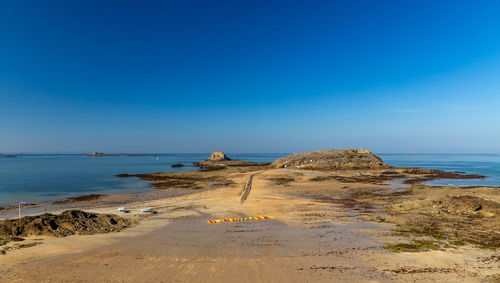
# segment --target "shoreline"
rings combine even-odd
[[[138,188],[124,192],[121,184],[114,190],[99,190],[95,191],[91,190],[81,190],[81,193],[61,194],[60,196],[52,197],[41,196],[35,198],[31,198],[27,200],[22,197],[26,194],[13,195],[15,196],[8,198],[12,201],[5,202],[0,205],[0,211],[12,209],[17,206],[18,201],[27,201],[31,203],[46,203],[54,201],[64,201],[68,198],[75,197],[82,197],[88,194],[104,194],[117,195],[133,193],[141,193],[142,189]],[[458,179],[454,178],[449,179],[444,176],[439,176],[435,178],[424,180],[432,183],[426,185],[437,187],[450,186],[455,186],[464,188],[481,187],[500,187],[500,178],[493,177],[498,175],[488,175],[488,177],[482,179],[492,179],[489,181],[477,181],[479,182],[472,181],[482,176],[474,172],[476,170],[468,170],[467,174],[476,176],[469,181],[461,182],[453,182]],[[192,167],[187,170],[195,170],[200,167],[193,164],[184,163],[182,167]],[[457,173],[462,173],[464,172],[437,170],[450,174]],[[134,153],[130,155],[142,155],[154,156],[155,154]],[[48,154],[51,155],[86,155],[81,153],[74,154]],[[169,167],[175,168],[180,167],[178,162]],[[44,154],[25,154],[19,153],[20,156],[25,155],[46,155]],[[403,154],[383,154],[388,156],[395,155],[405,155]],[[122,155],[129,155],[128,153],[116,153]],[[436,180],[443,180],[441,182],[431,182]],[[483,154],[469,154],[474,156]],[[165,170],[159,170],[156,172],[162,172]],[[431,168],[425,170],[436,170]],[[143,174],[134,174],[132,175],[145,175]],[[458,178],[461,179],[470,179],[468,178]],[[442,154],[433,154],[437,156]],[[448,180],[452,181],[449,183],[446,181]],[[432,154],[423,154],[426,155],[434,155]],[[426,169],[430,167],[422,167]],[[110,173],[112,175],[118,173]],[[176,171],[174,168],[172,172]],[[406,154],[412,156],[412,154]],[[445,156],[449,156],[446,153]],[[459,168],[463,170],[465,168]]]
[[[187,190],[181,190],[159,191],[155,189],[154,190],[146,192],[125,193],[109,194],[101,195],[101,197],[94,199],[85,199],[88,195],[70,198],[64,200],[33,203],[29,203],[28,207],[24,206],[21,208],[22,216],[32,216],[44,213],[58,213],[66,210],[77,209],[93,209],[105,207],[113,205],[124,205],[144,201],[149,201],[184,195],[187,195],[194,192]],[[16,218],[18,217],[18,206],[9,206],[7,207],[0,207],[0,221],[5,219]],[[85,200],[73,201],[70,199],[79,199],[83,198]]]
[[[43,207],[43,212],[58,211],[62,209],[69,209],[83,207],[90,207],[93,205],[105,205],[109,202],[115,202],[120,201],[127,196],[131,196],[129,200],[120,202],[124,204],[135,201],[134,196],[143,195],[148,196],[158,191],[169,191],[175,195],[175,189],[179,189],[183,190],[180,194],[188,194],[193,192],[193,188],[180,187],[164,188],[158,188],[155,184],[155,176],[163,174],[176,174],[179,172],[172,172],[168,171],[166,172],[131,174],[117,174],[116,177],[121,178],[137,178],[150,184],[153,190],[147,192],[141,191],[125,193],[120,192],[108,194],[93,193],[74,196],[63,199],[55,199],[50,201],[34,202],[28,203],[28,207],[22,207],[23,211],[27,211],[27,215],[34,215],[29,210],[34,210],[40,213]],[[400,170],[404,170],[414,175],[425,174],[421,176],[408,177],[403,175],[391,176],[391,173],[377,179],[380,181],[387,181],[401,179],[406,179],[403,184],[420,184],[435,188],[450,187],[465,188],[469,189],[476,188],[500,188],[500,186],[470,186],[448,185],[440,185],[424,184],[425,182],[444,179],[453,180],[485,179],[486,176],[475,174],[470,174],[460,171],[454,171],[450,172],[442,170],[413,167],[392,167],[392,169]],[[19,209],[17,205],[0,206],[0,219],[7,219],[8,212]],[[184,172],[207,172],[199,165],[183,165],[183,167],[191,167],[199,169]],[[106,201],[100,202],[91,202],[91,200],[95,200],[99,198],[106,198]],[[247,167],[248,165],[237,163],[238,166]],[[271,163],[262,163],[264,167]],[[75,204],[72,206],[62,206],[67,204]],[[351,183],[354,180],[343,180]],[[217,169],[212,169],[208,171],[217,171]],[[366,181],[377,181],[377,180],[363,180]],[[343,170],[335,170],[341,173]],[[344,170],[346,173],[350,170]],[[205,190],[210,188],[201,188]],[[15,215],[9,216],[14,217]]]

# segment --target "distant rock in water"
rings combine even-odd
[[[93,157],[97,157],[114,156],[122,156],[122,154],[109,154],[98,152],[94,152],[90,154],[84,154],[84,155]]]
[[[255,166],[266,166],[271,163],[260,163],[248,161],[237,160],[233,160],[227,157],[224,152],[220,151],[216,151],[211,154],[211,156],[203,161],[194,163],[194,165],[199,167],[204,170],[213,170],[224,169],[228,167],[234,167]]]
[[[105,196],[106,195],[100,194],[88,194],[90,195],[85,195],[77,197],[73,197],[67,198],[66,200],[56,201],[52,203],[54,204],[65,204],[78,202],[82,202],[96,200],[101,198]]]
[[[83,155],[93,157],[108,157],[125,156],[146,156],[146,154],[124,154],[114,153],[110,154],[98,152],[94,152],[90,154],[88,153],[83,154]]]
[[[175,168],[184,167],[185,165],[178,163],[180,164],[174,164],[170,166],[173,168]]]
[[[314,170],[333,170],[356,169],[375,169],[390,168],[392,167],[386,164],[377,156],[366,149],[347,149],[345,150],[335,149],[325,150],[307,152],[291,155],[278,159],[271,164],[271,167],[278,168],[296,168]]]
[[[210,158],[209,158],[204,161],[213,161],[217,162],[221,161],[232,160],[226,156],[224,152],[220,151],[216,151],[211,154]]]

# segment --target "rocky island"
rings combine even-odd
[[[95,152],[91,153],[87,153],[83,154],[84,156],[97,157],[105,157],[122,156],[146,156],[146,154],[126,154],[112,153],[108,153]]]
[[[320,170],[324,171],[333,170],[347,170],[370,169],[377,169],[392,168],[386,164],[377,156],[373,154],[368,150],[364,149],[349,149],[345,150],[337,149],[332,149],[330,150],[324,150],[300,153],[300,154],[295,153],[289,156],[284,157],[277,160],[270,165],[275,168],[291,168],[313,170]]]

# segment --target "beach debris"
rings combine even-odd
[[[129,210],[125,207],[121,207],[117,209],[119,212],[122,212],[127,213],[131,211]]]
[[[141,212],[153,213],[153,209],[149,207],[147,208],[145,208],[141,209]]]
[[[236,218],[229,218],[215,219],[207,220],[207,223],[212,224],[227,222],[239,222],[243,221],[260,220],[275,219],[275,217],[271,216],[257,216],[259,217],[254,217]]]
[[[392,216],[396,216],[397,214],[393,211],[391,211],[390,214]]]

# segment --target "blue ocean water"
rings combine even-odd
[[[101,194],[128,193],[152,190],[150,184],[136,178],[119,178],[114,175],[125,173],[129,174],[150,173],[170,171],[184,171],[198,169],[194,167],[171,168],[172,164],[180,163],[188,165],[208,158],[211,154],[158,154],[158,161],[155,155],[135,156],[90,157],[82,155],[70,155],[39,154],[35,155],[19,155],[13,159],[0,156],[0,206],[13,205],[20,201],[35,202],[62,200],[68,197],[74,197],[94,193]],[[286,154],[230,154],[231,158],[260,162],[270,162]]]
[[[395,166],[408,166],[442,170],[451,172],[456,171],[465,172],[469,174],[477,174],[486,176],[486,179],[471,179],[467,180],[443,179],[427,182],[427,184],[434,185],[474,186],[489,186],[500,187],[500,155],[496,154],[407,154],[378,154],[387,164]]]
[[[194,170],[194,167],[171,168],[170,166],[177,163],[188,164],[206,159],[210,154],[158,154],[158,161],[154,155],[138,156],[92,157],[80,155],[19,155],[14,158],[0,157],[0,206],[13,205],[20,201],[37,202],[60,200],[71,197],[94,193],[106,194],[139,192],[153,190],[149,183],[133,178],[116,178],[116,174],[126,173],[130,174]],[[470,186],[475,185],[500,186],[500,155],[435,155],[378,154],[386,163],[396,166],[412,166],[450,171],[460,171],[488,176],[483,180],[436,180],[428,183],[435,185],[451,185]],[[261,162],[270,162],[288,154],[228,154],[230,158]]]

